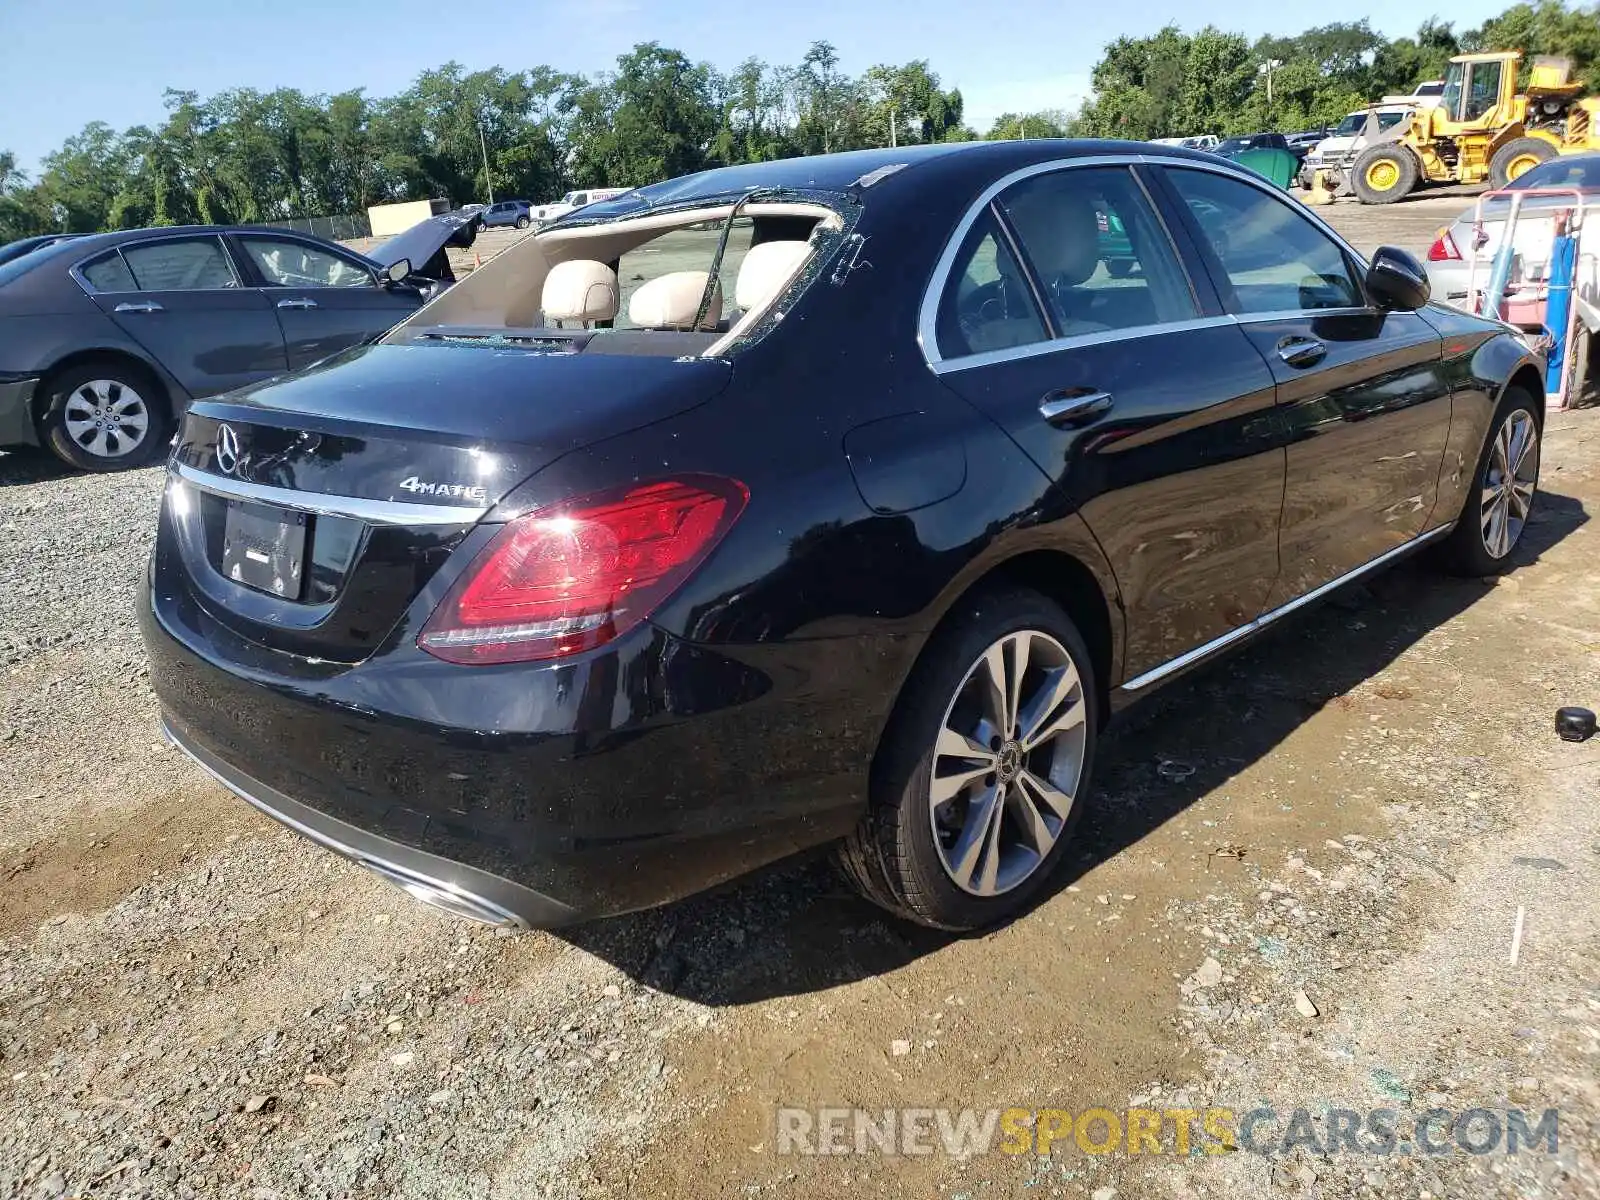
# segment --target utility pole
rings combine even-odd
[[[1282,60],[1268,59],[1258,69],[1258,74],[1263,74],[1266,80],[1267,94],[1267,100],[1270,107],[1273,101],[1273,72],[1278,68],[1284,65]]]
[[[897,148],[896,109],[892,104],[889,109],[890,121],[890,128],[891,148]]]
[[[477,118],[477,125],[480,136],[480,147],[483,158],[486,185],[488,193],[488,202],[491,206],[495,203],[493,191],[482,120],[480,114]]]

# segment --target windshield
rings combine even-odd
[[[1447,111],[1453,119],[1461,120],[1460,107],[1466,64],[1460,63],[1451,63],[1447,71],[1446,81],[1442,93],[1441,107]]]
[[[1357,113],[1349,115],[1341,121],[1334,131],[1335,136],[1350,136],[1359,133],[1366,119],[1366,113]]]
[[[1506,185],[1512,189],[1545,188],[1576,188],[1586,190],[1600,190],[1600,155],[1585,155],[1554,159],[1529,170]]]
[[[1217,149],[1219,153],[1225,153],[1244,150],[1252,147],[1262,135],[1251,135],[1243,137],[1231,137],[1221,142]]]

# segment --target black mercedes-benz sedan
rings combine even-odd
[[[0,447],[41,446],[80,470],[108,471],[148,465],[168,451],[178,419],[190,401],[286,373],[381,334],[418,308],[436,290],[440,276],[422,277],[411,270],[431,257],[442,263],[445,240],[471,239],[477,224],[452,216],[422,223],[365,257],[314,236],[271,227],[178,227],[143,229],[56,239],[0,264]]]
[[[1013,915],[1047,886],[1084,808],[1101,729],[1116,709],[1340,586],[1425,546],[1454,571],[1491,574],[1511,564],[1534,499],[1544,407],[1539,360],[1509,327],[1430,305],[1422,268],[1396,249],[1366,260],[1309,212],[1256,175],[1210,155],[1117,142],[1023,141],[864,152],[705,172],[586,208],[511,247],[379,340],[286,379],[193,405],[176,444],[141,616],[167,733],[214,777],[266,813],[440,907],[489,921],[538,927],[662,903],[802,849],[832,843],[858,888],[891,911],[945,929],[977,928]],[[1114,230],[1136,262],[1113,277],[1101,241]]]

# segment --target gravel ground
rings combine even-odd
[[[0,806],[0,1196],[299,1198],[664,1195],[1151,1196],[1596,1196],[1600,1073],[1600,757],[1550,733],[1555,706],[1596,701],[1600,574],[1587,508],[1600,502],[1600,414],[1581,412],[1551,418],[1541,508],[1516,573],[1496,584],[1441,580],[1418,565],[1390,572],[1140,708],[1109,737],[1081,847],[1055,894],[1010,928],[957,940],[892,923],[848,894],[822,863],[801,860],[669,909],[553,934],[507,937],[438,916],[252,813],[161,743],[130,608],[162,482],[156,470],[96,477],[65,474],[41,456],[0,455]],[[772,1145],[778,1104],[1175,1107],[1182,1099],[1248,1107],[1562,1107],[1560,1156],[1232,1155],[1202,1161],[1105,1156],[777,1158]],[[1457,202],[1430,200],[1387,227],[1373,211],[1335,206],[1330,215],[1363,247],[1441,223]],[[1519,910],[1525,931],[1514,967],[1507,952]]]

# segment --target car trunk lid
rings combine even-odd
[[[519,349],[436,345],[364,346],[299,374],[191,406],[175,449],[166,512],[187,592],[217,620],[251,642],[302,657],[349,663],[363,660],[378,647],[436,572],[499,500],[529,476],[573,449],[694,407],[725,387],[732,370],[724,361],[547,353]]]

